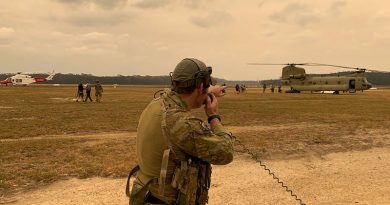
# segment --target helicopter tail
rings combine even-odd
[[[47,78],[46,76],[46,80],[48,80],[48,81],[53,79],[53,78],[55,75],[54,69],[51,74],[50,72],[50,74]]]

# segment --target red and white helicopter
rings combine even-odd
[[[43,82],[52,80],[55,74],[54,71],[51,73],[49,73],[49,76],[45,78],[46,77],[33,77],[29,75],[23,74],[20,72],[19,71],[16,75],[6,78],[8,79],[2,80],[0,81],[0,85],[4,85],[3,84],[7,86],[8,84],[17,85],[28,85],[32,83],[39,82]]]

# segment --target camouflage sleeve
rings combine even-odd
[[[225,129],[222,125],[216,126],[212,131],[202,120],[192,117],[179,120],[175,123],[175,128],[171,130],[172,143],[179,147],[183,151],[192,156],[199,158],[212,164],[221,165],[230,163],[233,159],[233,138],[232,134]]]

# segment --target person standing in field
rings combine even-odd
[[[237,83],[235,86],[236,94],[239,94],[240,92],[240,87]]]
[[[222,94],[226,95],[227,94],[226,89],[224,89],[220,92],[222,92]],[[224,84],[223,82],[222,86],[226,86],[227,87],[225,82]]]
[[[95,88],[95,92],[96,102],[100,103],[101,101],[103,90],[103,89],[99,81],[96,81]]]
[[[282,86],[279,82],[278,87],[278,93],[281,93],[282,91],[281,86],[282,88]]]
[[[135,176],[135,180],[130,191],[128,181],[126,192],[130,199],[130,205],[153,204],[198,205],[205,205],[208,201],[208,191],[210,187],[211,173],[211,164],[222,165],[230,163],[233,159],[233,147],[234,137],[221,123],[221,118],[218,114],[218,96],[223,96],[222,91],[227,86],[212,86],[211,67],[207,67],[202,61],[192,58],[187,58],[178,63],[171,76],[171,89],[161,94],[159,98],[152,100],[142,113],[138,124],[136,144],[138,164],[130,173],[128,177]],[[204,106],[204,114],[208,119],[208,123],[194,116],[191,110]]]
[[[263,93],[265,93],[266,87],[266,83],[263,83]]]
[[[270,85],[271,88],[270,87],[271,91],[273,94],[274,92],[274,88],[275,90],[274,85],[275,84],[271,84],[271,87]]]
[[[82,84],[83,83],[79,83],[78,85],[77,96],[76,102],[78,102],[81,97],[82,102],[84,99],[84,88]]]
[[[91,86],[88,81],[85,87],[86,93],[86,97],[84,101],[85,102],[87,102],[88,98],[89,99],[91,103],[92,101],[92,99],[90,93],[91,95]]]

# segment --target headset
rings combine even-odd
[[[180,83],[179,87],[193,87],[191,86],[199,87],[202,82],[205,89],[209,87],[212,83],[211,78],[212,71],[212,67],[206,67],[206,69],[205,70],[201,70],[201,66],[198,63],[196,59],[188,58],[182,59],[184,60],[188,60],[194,63],[198,69],[198,72],[195,73],[192,79]],[[172,80],[172,72],[169,73],[171,79],[172,85],[176,83]]]
[[[193,62],[197,67],[198,68],[198,72],[195,73],[194,76],[195,83],[196,87],[199,87],[202,82],[204,86],[204,88],[208,88],[212,83],[211,81],[212,67],[206,67],[206,70],[201,70],[201,69],[197,61],[191,58],[187,58],[183,60],[189,60]]]

